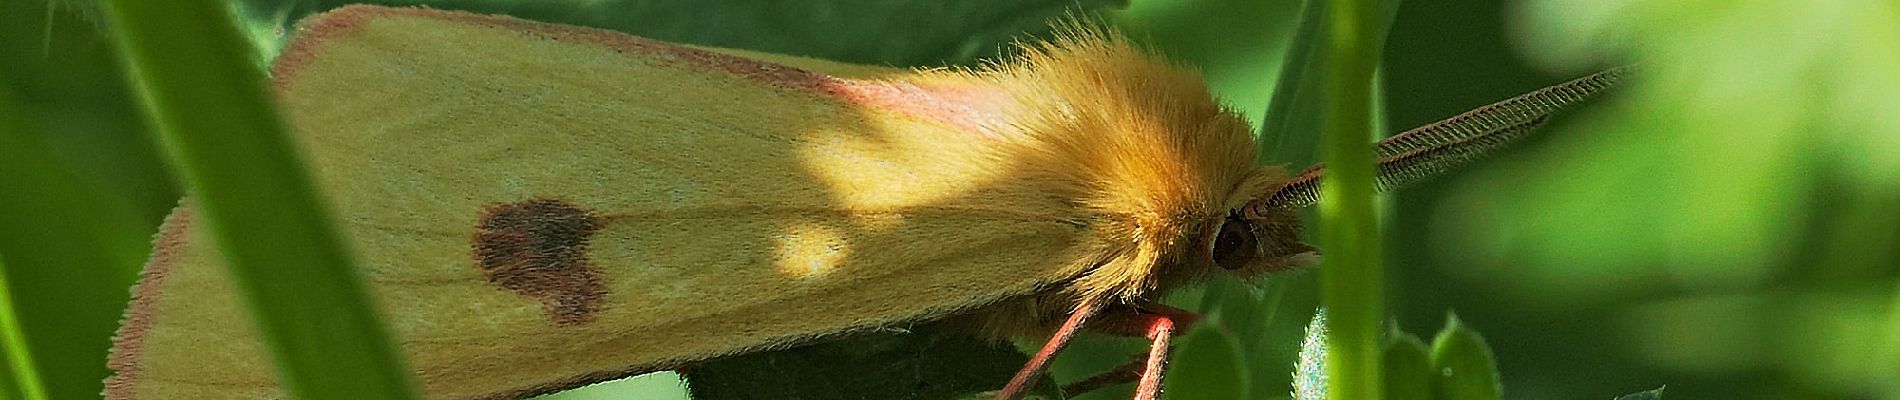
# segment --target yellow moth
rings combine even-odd
[[[911,322],[959,317],[977,334],[1000,338],[1055,335],[999,397],[1014,397],[1074,332],[1085,329],[1150,336],[1157,344],[1143,368],[1140,396],[1155,397],[1172,327],[1189,316],[1151,302],[1162,293],[1216,272],[1252,276],[1311,264],[1317,252],[1300,242],[1295,209],[1316,202],[1320,167],[1298,173],[1253,164],[1255,145],[1244,120],[1212,98],[1196,73],[1150,56],[1114,35],[1080,28],[1053,42],[1026,46],[1021,56],[985,68],[912,71],[666,43],[604,31],[449,11],[351,6],[310,18],[273,66],[275,90],[380,307],[423,391],[432,399],[514,398]],[[220,266],[221,259],[187,202],[165,222],[114,345],[107,399],[281,398],[273,369]],[[1398,185],[1470,159],[1537,126],[1548,112],[1608,85],[1617,75],[1604,73],[1522,96],[1387,140],[1380,145],[1385,185]]]

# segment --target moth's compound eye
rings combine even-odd
[[[1208,253],[1211,261],[1217,266],[1224,269],[1233,270],[1246,267],[1255,256],[1255,252],[1257,245],[1254,233],[1250,228],[1251,222],[1237,216],[1230,216],[1221,223],[1213,239]]]

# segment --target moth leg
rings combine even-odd
[[[1151,345],[1147,361],[1135,394],[1134,400],[1153,400],[1158,399],[1161,389],[1161,381],[1171,349],[1171,339],[1177,331],[1174,319],[1164,315],[1156,314],[1144,314],[1153,316],[1148,328],[1148,336],[1151,340]]]
[[[1034,379],[1042,373],[1056,354],[1065,348],[1090,318],[1102,310],[1103,306],[1101,300],[1089,299],[1083,301],[1064,323],[1027,363],[996,396],[995,400],[1018,400],[1025,394]]]
[[[1145,303],[1134,307],[1121,307],[1105,310],[1094,325],[1089,326],[1090,330],[1123,336],[1148,338],[1152,341],[1149,351],[1145,356],[1105,372],[1065,386],[1064,393],[1075,394],[1121,383],[1138,382],[1135,400],[1153,400],[1159,397],[1162,377],[1170,355],[1172,337],[1202,318],[1196,313],[1156,303]]]
[[[1169,319],[1177,328],[1184,330],[1198,322],[1203,317],[1195,312],[1177,308],[1154,302],[1144,302],[1135,306],[1105,310],[1093,325],[1088,326],[1088,330],[1128,337],[1150,337],[1149,329],[1156,319]]]
[[[1147,357],[1143,355],[1110,370],[1062,386],[1062,392],[1066,395],[1074,395],[1086,393],[1106,387],[1126,383],[1135,382],[1140,379],[1147,365]]]
[[[1102,325],[1096,328],[1105,332],[1130,336],[1145,336],[1151,340],[1151,345],[1143,366],[1134,400],[1154,400],[1159,398],[1162,378],[1170,355],[1173,336],[1200,319],[1199,315],[1193,312],[1151,302],[1146,302],[1125,313],[1117,313],[1103,319]]]

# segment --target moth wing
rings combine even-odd
[[[753,60],[758,62],[788,66],[840,78],[869,79],[901,79],[916,72],[911,69],[847,63],[829,60],[739,49],[696,46],[686,46],[686,47]]]
[[[456,12],[352,6],[309,19],[274,67],[276,89],[304,151],[388,324],[425,392],[432,398],[520,397],[838,334],[939,316],[1034,292],[1083,272],[1093,245],[1083,216],[1047,174],[1025,173],[1002,141],[940,117],[943,111],[875,105],[903,83],[845,79],[775,64],[601,31]],[[216,248],[185,206],[166,224],[114,347],[108,398],[281,398],[268,358],[224,275]]]

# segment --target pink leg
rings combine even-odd
[[[1070,343],[1074,336],[1089,319],[1101,310],[1103,306],[1098,300],[1085,300],[1045,344],[994,398],[998,400],[1018,400],[1028,390],[1030,383],[1045,370],[1053,357]]]
[[[1134,400],[1155,400],[1159,398],[1163,373],[1169,357],[1171,340],[1176,328],[1174,321],[1167,316],[1155,315],[1148,329],[1148,337],[1152,340],[1147,362],[1135,394]]]
[[[1139,381],[1146,367],[1147,358],[1145,355],[1128,363],[1116,367],[1106,372],[1100,373],[1085,379],[1067,384],[1062,387],[1062,393],[1069,395],[1076,395],[1090,392],[1104,387]]]
[[[1134,307],[1118,307],[1105,310],[1097,321],[1087,328],[1096,331],[1128,337],[1148,337],[1151,341],[1151,347],[1146,357],[1070,385],[1064,391],[1070,394],[1081,393],[1101,387],[1133,381],[1138,383],[1135,400],[1155,400],[1159,398],[1161,383],[1170,352],[1172,337],[1178,332],[1198,321],[1200,316],[1192,312],[1155,303],[1147,303]]]

